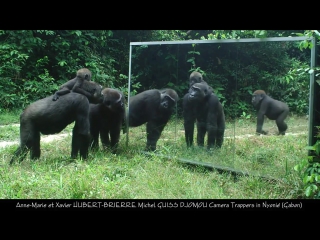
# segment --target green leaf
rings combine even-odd
[[[75,31],[75,32],[77,36],[81,36],[82,32],[78,30]]]
[[[308,183],[308,175],[305,175],[303,178],[303,183],[306,184]],[[307,171],[306,170],[306,172],[307,172]]]
[[[315,149],[315,147],[313,146],[306,146],[305,148],[306,150],[310,150],[314,151]]]
[[[312,191],[311,186],[308,186],[305,191],[305,195],[308,197],[311,195]]]
[[[59,65],[62,66],[67,65],[66,61],[62,61],[58,62]]]
[[[316,30],[314,30],[314,33],[319,36],[320,36],[320,33]]]

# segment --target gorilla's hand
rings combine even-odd
[[[55,94],[52,99],[54,101],[58,100],[59,98],[60,97],[56,94]]]

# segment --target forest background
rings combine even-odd
[[[54,93],[61,84],[75,77],[76,71],[83,67],[89,68],[93,75],[92,79],[105,87],[118,88],[127,95],[128,84],[129,50],[130,42],[163,41],[230,39],[299,36],[315,36],[319,39],[319,32],[315,30],[0,30],[0,109],[0,113],[5,111],[24,108],[31,103]],[[240,117],[253,111],[251,104],[251,93],[257,89],[263,89],[274,98],[284,101],[289,105],[291,112],[300,115],[307,115],[308,107],[310,59],[310,41],[300,41],[298,42],[270,42],[266,44],[247,43],[243,44],[221,44],[214,47],[210,44],[163,45],[147,46],[135,46],[132,55],[132,64],[131,89],[132,95],[151,88],[174,88],[181,98],[188,90],[188,75],[195,70],[200,71],[203,75],[205,80],[211,85],[225,107],[226,117]]]
[[[309,41],[261,42],[256,43],[157,45],[150,46],[142,45],[133,47],[131,59],[128,51],[131,42],[233,39],[299,36],[315,37],[319,49],[320,30],[0,30],[0,114],[18,111],[14,118],[18,121],[17,115],[32,102],[53,94],[65,82],[75,77],[77,69],[85,67],[92,71],[92,80],[106,87],[117,88],[127,96],[128,92],[128,82],[129,64],[131,60],[131,95],[152,88],[172,88],[176,90],[181,99],[188,90],[188,78],[191,72],[196,70],[202,73],[204,78],[215,91],[223,105],[227,119],[238,118],[250,118],[254,110],[251,104],[252,91],[263,89],[271,96],[288,104],[292,115],[308,115],[309,110],[310,72],[315,71],[315,80],[319,82],[320,71],[318,65],[310,70],[310,49],[313,44]],[[304,159],[293,169],[303,172],[303,183],[306,197],[320,198],[320,140],[312,146],[307,149],[313,151],[317,154]],[[24,193],[12,179],[28,184],[25,177],[19,178],[21,172],[19,168],[7,172],[3,198],[29,197],[34,198],[33,192],[37,193],[40,191],[26,191],[27,195],[19,194]],[[238,144],[238,148],[244,147],[243,155],[248,159],[253,145],[249,144]],[[293,159],[294,151],[283,151],[278,147],[285,160]],[[61,148],[57,152],[48,154],[53,159],[59,159]],[[17,136],[18,130],[12,128],[15,134],[11,134],[11,126],[5,136]],[[261,197],[268,198],[272,195],[262,194],[254,188],[254,193]],[[247,191],[248,182],[244,182],[244,190],[240,188],[240,196]],[[61,196],[68,198],[71,191],[67,189]],[[285,184],[276,197],[280,197],[284,189],[289,189]],[[276,146],[274,138],[270,138],[270,146]],[[57,196],[55,188],[48,196]],[[271,147],[270,154],[275,152],[276,160],[280,158]],[[47,187],[47,182],[40,177],[41,182]],[[89,197],[80,191],[80,197]],[[92,187],[88,183],[88,189],[91,194]],[[316,59],[319,64],[319,54],[316,54]],[[181,111],[181,100],[177,109]],[[118,163],[114,163],[114,168],[118,169]],[[29,185],[25,188],[22,183],[22,189],[29,189]],[[294,146],[283,142],[284,146]],[[301,145],[293,147],[296,151]],[[150,179],[154,182],[154,173]],[[140,196],[135,193],[128,196]],[[157,164],[154,169],[159,172]],[[252,156],[260,155],[253,152]],[[180,174],[170,174],[175,177]],[[273,194],[274,188],[269,191]],[[264,155],[264,149],[260,149]],[[110,191],[112,195],[116,191]],[[260,189],[265,189],[264,185]]]

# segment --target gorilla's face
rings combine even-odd
[[[253,94],[252,97],[252,103],[255,109],[256,107],[256,109],[259,108],[259,105],[262,100],[264,97],[264,95],[262,94]]]
[[[103,103],[103,105],[112,111],[118,112],[119,111],[123,110],[125,106],[124,107],[123,97],[120,93],[114,90],[108,89],[102,91]]]
[[[172,109],[175,105],[175,100],[173,98],[166,94],[161,94],[161,102],[160,104],[162,109],[167,110],[168,110]]]
[[[93,98],[97,101],[99,100],[102,95],[102,86],[98,84],[96,84],[95,89],[94,87],[92,91],[93,93]]]
[[[160,91],[160,109],[166,111],[171,111],[174,107],[179,99],[178,95],[177,94],[174,90],[170,89],[163,89],[161,90]]]
[[[208,93],[208,89],[206,85],[199,83],[197,83],[190,87],[188,97],[188,101],[191,102],[195,102],[197,103],[202,101],[206,97]]]

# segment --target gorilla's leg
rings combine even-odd
[[[10,161],[10,166],[17,158],[19,162],[23,161],[23,158],[24,160],[26,156],[29,151],[29,150],[26,145],[22,146],[19,146],[15,152],[14,151],[14,155]]]
[[[197,124],[197,145],[201,147],[205,146],[204,145],[204,140],[207,129],[206,128],[206,123],[201,121],[202,122],[198,121]]]
[[[111,145],[110,144],[113,153],[116,153],[120,139],[121,126],[122,124],[120,126],[114,127],[110,129],[110,133]]]
[[[75,125],[72,131],[72,136],[71,157],[73,159],[77,158],[79,150],[80,150],[80,136],[77,130]]]
[[[195,119],[188,116],[189,117],[184,117],[184,122],[185,136],[187,147],[189,147],[193,146],[194,129],[194,123]]]
[[[279,131],[279,135],[285,135],[285,133],[288,127],[286,123],[285,124],[284,120],[287,116],[288,115],[288,111],[285,111],[281,113],[276,120],[276,123]]]
[[[80,134],[76,127],[73,128],[72,139],[72,143],[71,158],[73,159],[77,158],[79,151],[80,153],[80,159],[82,159],[84,160],[88,158],[88,151],[90,139],[89,135]]]
[[[94,151],[98,150],[99,148],[99,135],[102,122],[102,118],[100,113],[100,109],[98,104],[90,104],[89,114],[90,128],[90,149]]]
[[[102,126],[100,132],[100,137],[102,145],[104,148],[108,148],[110,145],[109,130],[107,126]]]
[[[99,128],[96,126],[91,126],[92,125],[94,124],[92,124],[90,125],[90,129],[91,127],[90,134],[91,132],[90,141],[90,148],[95,151],[96,150],[99,148]]]
[[[89,142],[89,135],[83,135],[79,134],[78,138],[81,139],[79,146],[80,148],[80,159],[84,159],[84,160],[88,158],[88,154]]]
[[[216,141],[216,146],[219,148],[221,148],[224,140],[225,124],[224,120],[219,123],[218,124],[217,134]]]
[[[217,138],[217,125],[215,124],[208,124],[207,128],[208,130],[207,148],[208,150],[215,147],[216,142]]]
[[[167,123],[158,123],[151,121],[152,122],[148,122],[146,125],[147,138],[146,151],[155,151],[156,149],[156,145],[164,128],[166,124]]]
[[[192,123],[185,123],[185,135],[187,147],[189,147],[193,146],[194,129],[194,123],[190,124]]]
[[[22,118],[20,125],[20,145],[15,152],[10,162],[10,166],[15,160],[16,159],[18,159],[19,162],[23,161],[26,157],[27,154],[34,144],[33,143],[36,138],[36,131],[34,128],[33,124],[29,121],[24,121],[24,117],[22,115],[21,119]],[[39,140],[39,145],[40,143],[40,138]]]
[[[79,114],[76,120],[72,135],[72,143],[71,158],[76,158],[78,154],[78,153],[80,149],[80,159],[87,159],[88,155],[88,151],[90,138],[90,124],[88,115],[89,113],[87,110],[85,113]]]
[[[32,145],[30,151],[30,158],[34,160],[40,158],[41,151],[40,148],[40,132],[35,132],[33,135]]]

